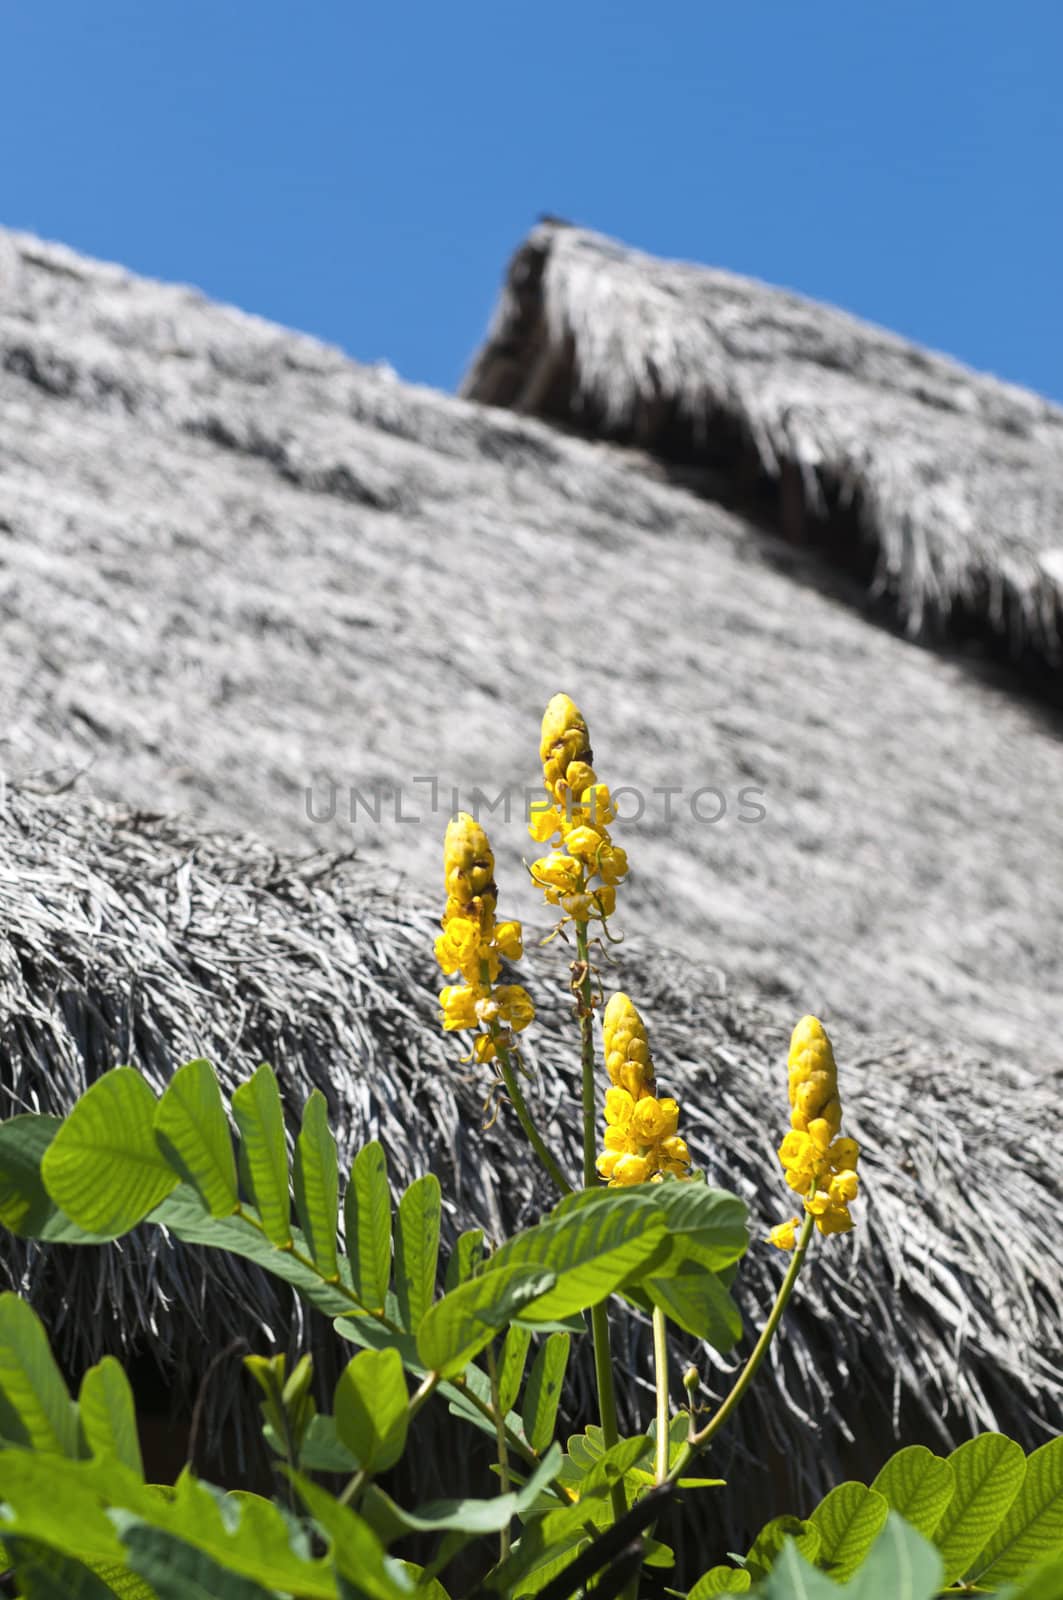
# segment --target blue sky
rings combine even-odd
[[[274,0],[23,0],[0,11],[0,219],[159,277],[193,282],[215,296],[335,341],[361,360],[388,359],[404,377],[452,388],[483,330],[506,257],[541,210],[561,214],[650,250],[725,265],[836,303],[1063,401],[1063,7],[1055,0],[864,0],[740,0],[670,3],[538,0],[534,7],[458,0],[453,5]]]

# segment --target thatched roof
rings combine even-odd
[[[509,1115],[482,1133],[483,1079],[460,1068],[454,1041],[439,1035],[431,942],[437,907],[376,881],[355,863],[285,858],[248,839],[197,832],[161,818],[15,794],[0,821],[0,1004],[3,1058],[0,1110],[62,1110],[105,1068],[131,1060],[161,1086],[182,1058],[208,1054],[229,1088],[264,1058],[275,1062],[290,1109],[321,1087],[345,1155],[371,1134],[385,1141],[397,1183],[431,1167],[443,1180],[448,1234],[477,1222],[493,1234],[529,1220],[551,1196],[527,1155],[516,1156]],[[918,1042],[861,1040],[841,1059],[848,1123],[865,1144],[866,1198],[852,1239],[829,1241],[804,1281],[774,1367],[742,1413],[736,1438],[759,1459],[779,1444],[807,1499],[814,1485],[887,1454],[892,1418],[942,1441],[994,1423],[1035,1441],[1058,1415],[1063,1378],[1059,1309],[1063,1294],[1059,1168],[1047,1149],[1059,1086]],[[679,1096],[691,1147],[712,1178],[738,1188],[753,1206],[755,1242],[736,1291],[752,1325],[759,1319],[783,1266],[760,1236],[787,1208],[773,1148],[785,1111],[784,1050],[792,1017],[786,1007],[715,999],[711,972],[638,940],[622,948],[615,979],[639,996],[652,1031],[660,1080]],[[3,1271],[39,1305],[71,1364],[151,1339],[156,1358],[172,1366],[176,1403],[189,1405],[212,1342],[243,1332],[254,1346],[287,1334],[287,1298],[258,1273],[208,1253],[175,1249],[157,1231],[115,1248],[2,1250]],[[543,1008],[530,1038],[531,1104],[575,1171],[579,1091],[570,1003],[552,949],[524,963]],[[635,1379],[624,1383],[626,1406],[646,1408],[647,1341],[642,1336],[618,1358]],[[210,1414],[217,1423],[228,1382],[212,1395]]]
[[[697,956],[714,991],[773,993],[786,1014],[823,1013],[845,1047],[864,1030],[965,1046],[1047,1071],[1063,1062],[1063,1001],[1056,958],[1063,917],[1063,752],[1058,721],[993,676],[871,626],[851,603],[860,586],[666,476],[646,453],[568,436],[543,422],[408,386],[304,337],[22,235],[0,234],[0,767],[10,775],[154,810],[196,813],[209,827],[246,828],[286,851],[357,849],[360,860],[434,885],[449,789],[534,784],[540,709],[559,686],[576,696],[588,716],[605,777],[643,790],[647,816],[626,830],[633,863],[626,926]],[[401,785],[407,810],[424,810],[418,774],[441,778],[441,811],[417,824],[377,824],[310,821],[303,792],[323,772],[343,786]],[[992,389],[1030,420],[1027,441],[1052,435],[1056,414],[1038,400]],[[723,789],[730,811],[716,826],[692,820],[688,799],[703,784]],[[519,883],[522,827],[494,825],[505,883]],[[768,816],[755,827],[738,821],[738,790],[761,785]],[[990,390],[970,380],[967,422],[976,438]],[[869,459],[879,424],[855,407]],[[655,788],[680,785],[672,820]],[[513,909],[543,916],[532,897],[512,892]],[[823,395],[845,372],[815,369]]]
[[[462,392],[473,398],[556,419],[594,436],[631,441],[670,460],[701,467],[751,501],[757,477],[773,483],[774,514],[790,537],[815,540],[889,601],[910,636],[984,633],[1027,662],[1060,693],[1063,657],[1063,411],[1036,395],[976,372],[832,308],[727,272],[651,258],[591,232],[552,223],[536,227],[514,257],[486,345],[469,372]]]

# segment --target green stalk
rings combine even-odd
[[[521,1127],[540,1163],[562,1196],[571,1193],[572,1188],[534,1123],[519,1085],[517,1074],[507,1047],[499,1042],[493,1028],[492,1035],[495,1040],[498,1060],[502,1078]]]
[[[597,1186],[596,1154],[597,1136],[595,1122],[595,1054],[593,1024],[593,984],[589,958],[588,928],[586,922],[576,922],[578,978],[575,988],[578,996],[581,1044],[584,1188],[592,1188]],[[618,1443],[619,1435],[612,1367],[607,1307],[604,1301],[590,1309],[599,1415],[605,1450]],[[619,1481],[611,1485],[611,1498],[614,1520],[618,1521],[626,1514],[627,1504],[623,1483]]]
[[[804,1262],[812,1235],[815,1219],[812,1214],[806,1213],[790,1265],[778,1292],[771,1311],[755,1346],[731,1390],[716,1413],[701,1430],[690,1434],[668,1476],[673,1481],[678,1478],[695,1452],[702,1449],[728,1420],[742,1400],[772,1342]]]
[[[655,1460],[655,1483],[662,1484],[668,1478],[670,1440],[669,1433],[668,1357],[667,1340],[667,1324],[664,1312],[655,1306],[653,1312],[653,1335],[656,1391],[656,1422],[657,1430]]]
[[[511,1485],[504,1419],[501,1408],[497,1364],[493,1340],[487,1347],[487,1359],[491,1390],[492,1408],[495,1414],[498,1463],[500,1471],[501,1494],[508,1493]],[[508,1524],[499,1532],[500,1561],[505,1561],[509,1557],[511,1547],[510,1528]]]

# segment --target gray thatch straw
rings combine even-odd
[[[831,558],[864,571],[875,591],[887,593],[909,635],[976,628],[996,636],[1013,655],[1028,654],[1059,691],[1063,610],[1063,412],[1038,396],[981,375],[838,311],[731,273],[654,259],[588,231],[551,223],[536,227],[515,255],[488,339],[462,387],[471,398],[565,421],[582,432],[635,442],[666,457],[701,464],[735,484],[760,472],[778,483],[781,516],[792,537],[830,523]]]
[[[645,453],[568,436],[542,422],[418,389],[286,330],[25,236],[0,235],[0,766],[13,778],[48,769],[102,799],[169,812],[192,811],[212,827],[247,829],[287,851],[357,849],[361,859],[434,883],[449,790],[538,784],[535,755],[542,705],[562,687],[586,712],[606,778],[641,789],[647,814],[625,830],[633,851],[628,926],[721,968],[732,986],[773,994],[788,1013],[819,1012],[839,1031],[914,1032],[1022,1063],[1063,1064],[1063,999],[1057,953],[1063,918],[1063,748],[1057,718],[1016,698],[1004,677],[911,645],[858,614],[863,591],[816,558],[672,482]],[[348,823],[346,786],[400,786],[422,825]],[[984,450],[989,388],[972,380],[967,410],[942,411],[966,459]],[[327,774],[344,790],[331,821],[310,820],[303,793]],[[703,784],[722,789],[729,812],[716,826],[694,821],[690,800]],[[749,345],[770,340],[771,294],[748,289]],[[1017,410],[1051,435],[1056,414],[1038,400],[998,391]],[[759,785],[768,814],[757,827],[739,822],[739,789]],[[521,880],[517,820],[499,842],[507,882]],[[442,809],[430,816],[414,776],[438,775]],[[820,393],[858,380],[838,366],[814,371]],[[861,439],[870,458],[879,426],[868,388]],[[880,410],[900,405],[888,375],[884,370]],[[850,323],[816,311],[824,331]],[[639,327],[626,329],[637,369]]]
[[[379,882],[351,862],[285,859],[252,840],[198,833],[154,816],[14,794],[0,822],[0,986],[4,1064],[0,1111],[64,1110],[103,1069],[132,1060],[160,1087],[183,1058],[207,1054],[229,1088],[264,1058],[275,1063],[292,1113],[315,1085],[324,1091],[344,1155],[373,1134],[386,1143],[396,1183],[435,1169],[448,1199],[447,1233],[478,1222],[493,1235],[531,1219],[549,1197],[504,1108],[496,1125],[481,1132],[484,1080],[459,1066],[456,1042],[438,1033],[431,941],[437,909]],[[1033,1077],[903,1040],[851,1046],[841,1061],[848,1123],[865,1145],[866,1195],[855,1236],[827,1244],[798,1297],[783,1344],[736,1427],[739,1447],[761,1462],[777,1446],[801,1500],[854,1464],[874,1471],[897,1425],[943,1442],[994,1424],[1034,1442],[1058,1416],[1063,1379],[1059,1308],[1063,1295],[1063,1254],[1058,1223],[1063,1194],[1045,1130],[1057,1107],[1057,1090]],[[788,1207],[773,1151],[785,1114],[783,1051],[792,1017],[784,1010],[713,997],[711,977],[689,961],[635,943],[623,947],[613,982],[639,997],[652,1030],[661,1081],[680,1098],[691,1146],[711,1177],[735,1187],[751,1202],[755,1241],[737,1290],[751,1326],[761,1317],[782,1265],[760,1236]],[[253,1347],[287,1336],[288,1300],[261,1274],[212,1253],[176,1248],[152,1230],[115,1248],[2,1250],[5,1275],[40,1308],[69,1364],[144,1344],[171,1371],[175,1404],[187,1410],[212,1349],[242,1333]],[[521,972],[543,1003],[529,1052],[534,1110],[575,1169],[578,1087],[570,1004],[554,951],[538,952]],[[645,1418],[648,1347],[644,1329],[621,1355],[626,1409]],[[713,1387],[723,1382],[715,1361],[705,1367]]]

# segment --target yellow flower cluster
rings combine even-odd
[[[613,1186],[626,1186],[649,1180],[659,1182],[665,1173],[681,1177],[689,1176],[690,1157],[686,1142],[677,1135],[679,1108],[674,1099],[655,1097],[655,1077],[645,1027],[637,1010],[627,994],[613,994],[604,1011],[603,1026],[606,1066],[612,1085],[605,1095],[605,1148],[597,1161],[597,1172]]]
[[[605,920],[615,909],[616,885],[628,871],[626,851],[613,845],[607,827],[617,817],[607,786],[598,782],[594,771],[587,724],[569,696],[559,693],[550,700],[542,721],[540,753],[548,802],[534,809],[528,832],[538,844],[557,844],[530,867],[533,878],[544,890],[547,901],[558,906],[574,921]]]
[[[815,1218],[817,1228],[824,1234],[848,1232],[854,1225],[848,1208],[858,1191],[857,1163],[859,1148],[856,1140],[840,1136],[842,1113],[838,1091],[836,1066],[830,1040],[818,1019],[809,1015],[800,1020],[792,1034],[788,1060],[791,1125],[778,1151],[789,1187],[804,1197],[804,1209]],[[792,1218],[771,1230],[770,1241],[786,1251],[794,1247],[798,1218]]]
[[[508,1043],[504,1029],[520,1032],[534,1018],[534,1006],[527,992],[518,985],[497,985],[502,959],[519,960],[523,950],[520,922],[496,920],[497,889],[494,880],[494,859],[485,831],[470,815],[461,812],[447,827],[444,846],[446,901],[441,933],[435,941],[435,954],[444,973],[464,980],[441,989],[442,1023],[445,1030],[478,1030],[472,1051],[479,1062],[494,1060],[498,1043]]]

